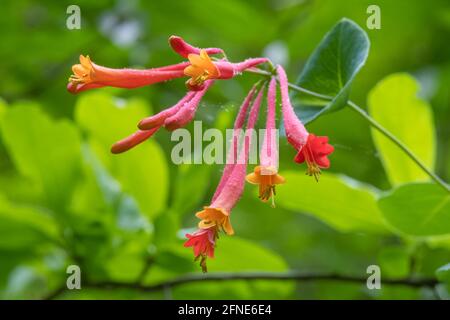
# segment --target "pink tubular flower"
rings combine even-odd
[[[72,67],[73,75],[70,76],[67,88],[70,93],[78,93],[86,90],[108,86],[123,88],[135,88],[186,76],[190,77],[186,84],[190,91],[175,105],[155,115],[141,120],[138,125],[140,130],[113,145],[112,153],[120,153],[126,151],[149,138],[162,126],[169,130],[174,130],[187,124],[194,118],[196,111],[202,98],[215,79],[229,79],[255,66],[268,61],[266,58],[253,58],[237,63],[232,63],[224,59],[212,61],[208,54],[224,53],[221,48],[209,48],[203,49],[197,48],[187,43],[180,37],[171,36],[169,42],[174,51],[190,61],[167,66],[143,70],[129,69],[115,69],[101,66],[92,62],[89,56],[80,55],[80,63]]]
[[[211,80],[206,82],[202,90],[199,91],[193,96],[191,100],[185,103],[176,113],[165,119],[164,124],[165,128],[170,131],[180,128],[192,121],[194,117],[199,106],[201,100],[206,92],[209,88],[215,81]]]
[[[198,230],[192,234],[185,234],[188,239],[184,244],[184,247],[192,247],[194,252],[195,260],[200,260],[200,266],[202,267],[202,271],[205,273],[207,272],[207,268],[206,261],[207,257],[214,258],[214,253],[215,243],[218,236],[217,228],[209,228],[207,229],[202,229]]]
[[[260,153],[260,165],[255,167],[254,172],[247,175],[246,178],[247,182],[252,184],[259,185],[259,198],[264,202],[265,202],[272,198],[272,206],[274,206],[275,186],[278,184],[282,184],[286,181],[282,176],[278,174],[278,150],[276,142],[275,110],[276,108],[276,79],[272,77],[269,87],[267,99],[267,114],[265,134],[264,139]]]
[[[195,260],[199,259],[203,272],[207,272],[207,268],[206,263],[207,257],[214,258],[214,250],[219,231],[222,230],[231,236],[234,232],[229,217],[232,209],[235,205],[241,196],[244,188],[245,180],[246,167],[251,140],[251,135],[248,140],[244,142],[239,155],[240,161],[236,164],[229,162],[230,158],[230,154],[228,155],[227,164],[210,206],[205,206],[203,211],[197,212],[196,216],[201,219],[198,230],[192,234],[185,235],[188,239],[183,246],[187,247],[193,247]],[[243,103],[236,118],[234,128],[234,133],[238,130],[242,129],[244,123],[248,108],[255,92],[256,85],[250,91]],[[248,119],[247,124],[247,129],[253,129],[258,117],[262,96],[262,89],[253,103]],[[233,140],[237,136],[233,135]]]
[[[117,154],[122,153],[130,149],[148,139],[161,127],[159,126],[146,131],[139,130],[127,137],[113,144],[112,148],[111,146],[111,151],[113,154]]]
[[[183,77],[184,75],[184,70],[188,64],[186,62],[174,65],[158,68],[144,70],[128,69],[114,69],[101,66],[92,62],[89,56],[80,55],[80,64],[77,64],[72,67],[73,75],[70,76],[67,88],[69,92],[76,93],[90,89],[108,86],[123,88],[135,88],[173,79]]]
[[[215,197],[210,206],[207,206],[195,215],[202,220],[199,223],[199,228],[204,229],[212,227],[216,227],[221,230],[230,235],[235,234],[229,219],[231,211],[234,207],[241,196],[244,189],[246,170],[249,150],[251,143],[251,136],[244,136],[244,140],[238,160],[228,177],[221,187],[220,191]],[[252,130],[257,120],[262,99],[263,89],[261,89],[252,106],[247,123],[247,130]]]
[[[174,36],[169,37],[169,43],[173,50],[181,56],[187,59],[189,54],[200,54],[201,49],[193,46],[184,41],[181,37],[173,35]],[[204,49],[208,55],[211,55],[223,53],[223,50],[219,48],[207,48],[205,49]]]
[[[288,142],[298,151],[295,160],[298,163],[306,162],[308,167],[307,174],[311,176],[314,176],[317,181],[321,172],[320,168],[329,168],[331,161],[326,157],[334,151],[334,147],[328,144],[328,136],[318,137],[313,134],[308,133],[301,121],[299,120],[294,111],[289,98],[288,89],[288,82],[286,74],[284,70],[281,66],[277,66],[277,71],[279,78],[282,101],[282,110],[284,125]]]
[[[212,85],[213,81],[209,81],[201,91],[197,92],[189,92],[175,105],[153,116],[141,120],[138,126],[140,130],[129,136],[117,142],[112,146],[111,151],[113,154],[121,153],[130,149],[149,138],[162,126],[171,131],[184,126],[194,118],[196,111],[203,96],[211,85]]]
[[[98,65],[92,62],[89,56],[80,55],[80,63],[72,66],[72,70],[73,74],[69,77],[69,82],[67,88],[69,92],[76,93],[87,90],[107,86],[123,88],[135,88],[187,76],[192,77],[186,83],[189,89],[195,91],[203,89],[205,81],[216,79],[229,79],[241,73],[245,70],[267,61],[265,58],[261,58],[249,59],[239,63],[231,63],[223,59],[219,61],[213,62],[208,54],[224,53],[222,49],[216,48],[199,49],[187,43],[180,37],[173,36],[169,38],[169,42],[174,51],[190,61],[184,62],[178,64],[144,70],[128,69],[114,69]]]
[[[223,173],[220,181],[212,198],[212,201],[214,201],[220,193],[222,189],[229,177],[236,163],[236,159],[238,151],[238,140],[239,134],[243,127],[249,106],[256,90],[256,85],[251,89],[246,97],[243,102],[236,117],[233,130],[233,135],[229,151]]]
[[[191,101],[193,97],[198,93],[190,91],[180,100],[173,106],[162,111],[155,115],[145,118],[140,121],[138,125],[139,129],[144,130],[149,130],[155,127],[163,125],[166,119],[174,115],[186,104]]]

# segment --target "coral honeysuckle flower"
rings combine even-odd
[[[203,87],[204,82],[210,79],[229,79],[243,72],[244,70],[249,69],[261,63],[267,62],[267,58],[251,58],[239,63],[232,63],[222,60],[215,62],[211,60],[206,51],[202,49],[199,54],[192,53],[187,56],[191,64],[184,69],[185,75],[191,77],[186,83],[187,88],[194,91],[201,90]]]
[[[282,176],[278,174],[278,150],[276,142],[276,127],[275,123],[276,95],[276,79],[272,78],[269,86],[267,98],[267,114],[265,134],[260,154],[260,166],[255,167],[254,172],[247,175],[246,179],[248,183],[259,185],[259,198],[264,202],[265,202],[272,198],[272,205],[274,208],[274,197],[276,193],[275,186],[279,184],[283,184],[285,180]]]
[[[140,130],[113,145],[111,152],[120,153],[130,149],[149,138],[162,126],[169,130],[174,130],[185,125],[193,119],[201,99],[212,84],[214,79],[229,79],[257,65],[269,61],[265,58],[251,58],[238,63],[227,62],[226,58],[216,61],[212,61],[208,54],[224,53],[222,49],[216,48],[199,49],[187,43],[180,37],[172,36],[169,40],[171,46],[175,52],[188,59],[189,61],[167,66],[143,70],[129,69],[115,69],[101,66],[92,62],[89,56],[80,55],[80,63],[72,67],[73,74],[69,79],[67,90],[72,93],[78,93],[86,90],[108,86],[123,88],[135,88],[186,76],[191,77],[187,82],[190,92],[183,97],[177,104],[154,115],[141,120],[138,126]]]
[[[201,88],[206,80],[219,78],[220,73],[216,65],[212,61],[205,50],[201,49],[199,54],[192,53],[187,56],[191,64],[184,69],[184,75],[191,77],[186,83],[187,87],[192,90],[196,90],[196,88]]]
[[[249,135],[242,144],[241,150],[238,161],[234,166],[231,172],[213,201],[210,206],[206,206],[203,210],[197,213],[196,216],[201,219],[198,226],[202,229],[215,226],[229,235],[235,234],[230,222],[230,213],[240,198],[244,189],[246,170],[249,150],[251,142],[251,135]],[[253,129],[258,117],[260,107],[262,98],[263,89],[261,89],[251,108],[247,123],[247,130]],[[243,105],[245,107],[245,101]]]
[[[72,66],[73,73],[69,78],[69,82],[67,88],[69,92],[76,93],[87,90],[107,86],[123,88],[135,88],[160,82],[187,76],[192,77],[187,81],[187,85],[190,90],[197,91],[203,89],[203,85],[206,80],[213,79],[230,79],[245,70],[268,61],[266,58],[258,58],[248,59],[242,62],[236,63],[231,63],[223,59],[214,63],[210,58],[208,54],[224,53],[221,48],[213,48],[199,49],[187,43],[180,37],[172,36],[169,40],[170,44],[175,51],[182,56],[189,59],[189,62],[183,62],[178,64],[155,68],[142,70],[130,69],[115,69],[101,66],[92,62],[89,56],[80,55],[80,63]]]
[[[163,67],[143,70],[131,69],[116,69],[104,67],[96,64],[92,62],[89,56],[80,55],[80,64],[76,64],[72,66],[73,75],[69,76],[69,83],[67,87],[68,91],[72,93],[76,93],[90,89],[108,86],[123,88],[135,88],[182,77],[184,76],[184,70],[189,63],[186,62],[174,65]]]
[[[326,157],[334,151],[334,147],[328,144],[328,136],[316,136],[313,134],[309,134],[307,140],[306,144],[301,148],[295,158],[295,162],[300,163],[306,162],[308,167],[307,175],[314,176],[317,181],[320,174],[320,168],[326,169],[330,167],[330,160]]]
[[[272,207],[275,207],[274,201],[274,197],[276,194],[275,186],[279,184],[284,184],[285,180],[282,176],[277,173],[277,169],[274,167],[266,167],[258,166],[254,168],[254,172],[247,175],[246,178],[247,182],[252,184],[259,185],[259,198],[264,202],[265,202],[272,198]]]
[[[195,260],[200,260],[200,265],[202,268],[202,270],[205,274],[207,271],[206,261],[207,257],[214,258],[214,251],[216,239],[218,238],[218,233],[216,227],[211,227],[213,228],[201,229],[191,234],[185,234],[188,239],[184,244],[184,247],[192,247],[194,252]]]
[[[329,168],[330,162],[327,156],[331,154],[334,150],[334,147],[328,144],[328,137],[324,136],[318,137],[312,134],[308,133],[301,121],[299,120],[294,111],[289,98],[288,87],[288,82],[286,74],[284,70],[281,66],[277,66],[277,71],[279,79],[282,101],[282,112],[285,129],[288,142],[299,152],[294,159],[298,163],[306,162],[308,167],[307,174],[315,177],[316,181],[318,181],[321,172],[320,168]]]

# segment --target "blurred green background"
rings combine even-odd
[[[67,265],[78,264],[82,272],[82,290],[63,291],[56,298],[83,299],[208,299],[222,298],[253,299],[435,299],[448,297],[445,287],[429,288],[382,285],[382,290],[369,290],[364,284],[330,281],[293,282],[289,281],[229,281],[185,284],[168,290],[148,293],[132,289],[96,288],[88,283],[111,282],[153,284],[200,270],[192,258],[192,251],[182,247],[184,233],[197,224],[193,213],[209,202],[223,168],[217,165],[173,165],[170,160],[171,147],[170,134],[162,130],[149,141],[125,154],[113,155],[108,152],[111,143],[133,132],[139,119],[173,104],[186,90],[182,79],[132,90],[104,88],[73,96],[66,91],[67,80],[80,54],[89,54],[96,63],[111,67],[152,67],[179,62],[179,57],[168,47],[167,38],[175,34],[200,47],[217,46],[225,49],[230,60],[237,61],[254,56],[267,56],[284,65],[291,79],[296,79],[307,59],[325,34],[343,17],[351,18],[367,32],[371,42],[369,59],[353,83],[350,99],[363,106],[368,106],[380,122],[402,138],[443,179],[450,179],[450,6],[447,0],[411,1],[320,0],[224,1],[5,1],[1,2],[0,99],[0,297],[7,299],[46,298],[65,284]],[[383,277],[391,279],[422,277],[434,279],[436,270],[450,261],[450,208],[445,195],[438,215],[426,231],[409,224],[409,214],[391,205],[377,205],[377,199],[402,183],[427,180],[421,171],[414,167],[409,175],[396,177],[394,173],[410,164],[382,141],[373,141],[368,123],[351,110],[344,110],[319,118],[307,128],[318,135],[328,135],[335,148],[331,169],[325,172],[319,185],[303,175],[306,167],[293,164],[294,150],[282,140],[280,170],[288,179],[288,184],[279,188],[276,210],[258,201],[255,189],[248,185],[232,216],[236,236],[219,238],[215,259],[208,262],[209,271],[277,271],[296,270],[307,273],[331,273],[365,278],[368,265],[380,265]],[[259,75],[246,74],[231,81],[220,81],[205,96],[196,118],[208,127],[230,128],[238,105]],[[366,29],[367,8],[372,3],[381,7],[381,30]],[[72,4],[81,6],[81,30],[68,30],[66,8]],[[426,188],[439,193],[426,183],[423,189],[408,193],[406,198],[423,196]],[[371,91],[378,82],[389,75],[397,72],[410,73],[394,75]],[[394,112],[401,104],[403,113]],[[418,84],[420,101],[415,97]]]

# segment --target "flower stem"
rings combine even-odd
[[[450,193],[450,186],[438,176],[429,169],[427,167],[411,150],[396,137],[374,119],[365,111],[352,101],[348,100],[347,102],[347,106],[354,111],[364,119],[369,122],[369,124],[394,143],[398,147],[412,160],[433,180],[447,192]],[[332,100],[333,97],[315,92],[290,83],[289,84],[289,88],[315,97],[327,100]],[[270,72],[256,68],[246,70],[253,73],[262,75],[267,76],[272,76],[274,75]]]

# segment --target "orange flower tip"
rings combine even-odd
[[[209,207],[205,207],[202,211],[196,213],[196,217],[202,220],[198,224],[199,229],[208,229],[214,227],[216,227],[222,230],[229,235],[233,235],[234,231],[230,221],[229,212],[226,211],[220,208]]]
[[[191,64],[184,69],[184,75],[191,77],[186,83],[187,87],[191,90],[196,91],[200,90],[199,88],[203,85],[206,80],[219,78],[220,74],[219,70],[215,64],[212,61],[205,50],[201,48],[200,54],[196,54],[190,53],[188,57],[190,63]]]
[[[79,60],[80,60],[80,64],[76,64],[72,66],[72,70],[73,74],[69,77],[69,82],[76,84],[89,83],[93,82],[93,77],[95,73],[94,68],[89,56],[86,56],[80,55]]]
[[[277,169],[274,167],[266,166],[268,167],[258,166],[254,168],[254,172],[246,176],[246,180],[250,183],[254,184],[259,185],[259,197],[262,202],[266,202],[271,199],[271,206],[275,208],[274,198],[276,194],[276,185],[284,184],[286,179],[277,173]]]

